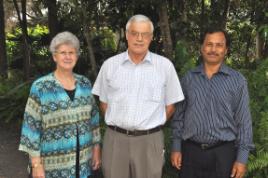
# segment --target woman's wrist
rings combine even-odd
[[[33,163],[31,164],[31,168],[36,168],[44,165],[40,162],[41,163]]]

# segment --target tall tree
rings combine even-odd
[[[97,7],[96,2],[92,1],[88,1],[86,2],[83,0],[80,2],[77,0],[75,0],[74,3],[76,4],[79,15],[81,17],[82,23],[82,31],[83,35],[85,38],[87,46],[87,49],[89,57],[91,69],[91,73],[94,78],[97,76],[97,66],[92,43],[92,39],[90,23],[92,22],[92,14],[90,14],[93,12],[92,8],[95,7]],[[88,7],[91,10],[87,10]],[[90,13],[88,13],[89,11]]]
[[[268,3],[267,1],[263,2],[264,1],[260,1],[256,3],[254,3],[255,7],[255,14],[256,32],[256,55],[258,59],[260,59],[268,57],[268,20],[267,13]]]
[[[50,39],[52,39],[59,31],[59,25],[57,13],[58,11],[57,4],[57,0],[46,0],[45,2],[48,8],[48,26],[50,34]]]
[[[2,0],[0,0],[0,76],[6,78],[7,78],[7,62],[6,45],[5,28],[5,24],[4,7],[4,1]]]
[[[173,60],[173,44],[171,38],[171,34],[169,24],[169,19],[167,6],[167,2],[165,1],[161,1],[158,5],[159,24],[161,32],[161,36],[163,40],[163,42],[164,54],[171,60]]]
[[[204,34],[204,30],[205,16],[205,0],[202,0],[201,3],[201,9],[200,22],[200,26],[199,24],[200,28],[200,39],[201,39],[203,32]]]
[[[21,13],[17,2],[17,0],[13,0],[13,1],[17,14],[21,29],[22,29],[22,35],[23,45],[24,69],[24,79],[27,80],[29,79],[30,75],[30,69],[31,53],[31,49],[30,49],[28,33],[27,28],[26,8],[26,0],[21,0]],[[22,17],[21,19],[21,15],[22,13]]]
[[[226,0],[222,1],[218,0],[211,0],[211,4],[210,9],[211,9],[211,13],[210,18],[211,16],[212,24],[213,24],[217,25],[223,28],[226,28],[227,17],[228,17],[230,6],[230,0]]]

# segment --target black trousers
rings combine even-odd
[[[228,178],[230,177],[233,164],[236,158],[236,150],[234,142],[228,142],[218,146],[208,149],[203,149],[199,146],[190,142],[184,141],[182,145],[182,167],[180,173],[180,178]]]

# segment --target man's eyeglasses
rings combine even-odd
[[[138,38],[140,35],[143,39],[147,39],[151,38],[152,34],[153,33],[148,32],[144,32],[142,33],[134,31],[128,31],[129,34],[133,37]]]

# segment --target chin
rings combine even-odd
[[[139,55],[137,54],[141,55],[147,52],[147,50],[133,50],[133,53]]]

